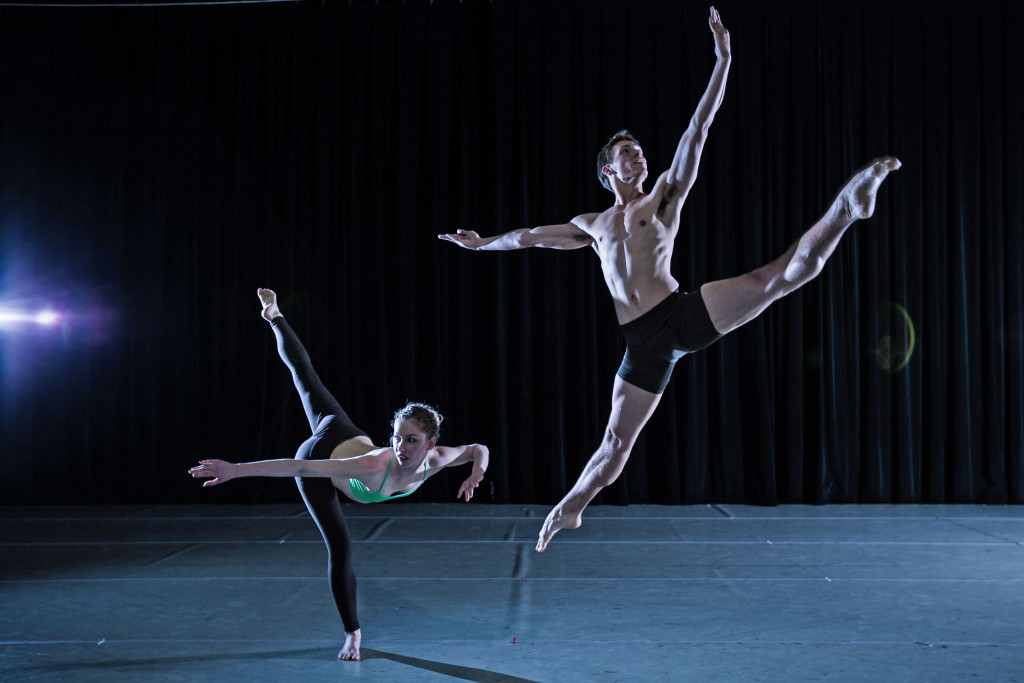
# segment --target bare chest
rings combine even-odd
[[[599,215],[592,225],[591,234],[595,241],[599,252],[605,255],[624,252],[637,255],[654,252],[669,247],[673,238],[670,227],[665,225],[656,215],[651,202],[638,202],[624,207],[614,207]]]

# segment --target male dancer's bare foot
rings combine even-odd
[[[835,204],[839,209],[848,215],[850,220],[858,220],[870,217],[874,211],[877,190],[890,171],[894,171],[900,168],[901,163],[897,158],[889,156],[878,158],[855,173],[840,192]]]
[[[351,633],[346,632],[346,640],[344,646],[338,654],[338,659],[346,661],[359,661],[360,657],[361,629],[358,629]]]
[[[539,552],[543,552],[547,545],[555,534],[562,529],[575,529],[581,526],[582,522],[580,513],[571,514],[564,510],[561,503],[550,512],[545,521],[540,532],[538,542],[535,549]]]
[[[257,292],[261,302],[262,308],[262,315],[268,322],[273,320],[282,314],[276,303],[276,294],[271,289],[259,288]]]

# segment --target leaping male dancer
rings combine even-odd
[[[679,292],[679,284],[670,271],[674,242],[679,229],[681,208],[696,178],[698,165],[711,123],[723,99],[731,59],[729,34],[713,6],[709,18],[717,58],[708,86],[678,144],[671,166],[658,178],[649,194],[642,187],[648,175],[647,162],[638,141],[624,129],[612,137],[598,154],[597,169],[600,182],[615,195],[615,204],[603,212],[583,214],[564,224],[516,230],[485,239],[469,229],[438,237],[472,250],[509,250],[533,247],[572,249],[591,246],[597,254],[628,347],[614,382],[610,416],[601,442],[572,489],[549,513],[540,532],[536,549],[542,552],[557,531],[581,526],[581,513],[601,489],[611,484],[620,475],[639,433],[655,410],[678,358],[703,348],[761,314],[772,303],[816,278],[848,227],[855,221],[873,215],[876,193],[886,176],[902,164],[894,157],[880,157],[853,175],[825,213],[779,259],[741,276],[703,284],[697,292]]]

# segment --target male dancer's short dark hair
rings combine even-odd
[[[622,129],[613,135],[599,152],[597,158],[597,174],[600,181],[604,187],[610,191],[614,192],[609,179],[602,171],[603,167],[611,163],[610,150],[618,143],[624,141],[630,141],[635,145],[639,146],[639,142],[627,129]]]

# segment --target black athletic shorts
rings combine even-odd
[[[619,326],[628,346],[617,374],[626,382],[652,393],[661,394],[665,389],[677,360],[686,354],[705,348],[722,336],[714,327],[699,290],[691,293],[681,293],[677,290],[641,317]]]

